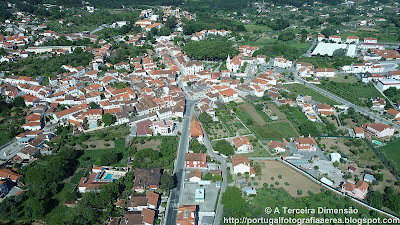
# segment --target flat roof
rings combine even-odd
[[[195,193],[195,199],[204,199],[205,197],[205,189],[203,188],[196,188]]]

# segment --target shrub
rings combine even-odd
[[[279,185],[280,184],[278,180],[277,182],[276,180],[275,185]]]
[[[282,179],[282,175],[278,175],[278,178],[281,179]]]
[[[300,189],[298,189],[297,192],[298,195],[302,195],[303,193],[304,192]]]
[[[291,185],[287,182],[283,183],[287,186]]]

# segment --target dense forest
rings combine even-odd
[[[243,23],[237,22],[236,21],[219,18],[217,16],[206,13],[198,13],[197,16],[196,21],[188,20],[183,20],[184,24],[183,29],[184,34],[189,35],[202,30],[216,29],[220,30],[222,29],[234,31],[246,31],[245,27],[244,27]]]

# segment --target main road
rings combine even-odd
[[[181,77],[185,75],[184,69],[183,68],[176,59],[175,57],[170,54],[172,59],[178,67],[181,73],[177,80],[177,84],[182,90],[185,96],[186,100],[185,109],[185,113],[183,119],[183,124],[179,144],[177,152],[177,158],[175,162],[174,169],[174,176],[176,180],[176,187],[170,191],[170,195],[167,206],[166,211],[166,215],[165,224],[167,225],[176,224],[179,203],[180,201],[181,191],[183,187],[184,178],[185,172],[185,163],[184,161],[185,153],[187,153],[189,148],[190,132],[190,124],[191,116],[194,112],[194,107],[199,100],[194,100],[189,96],[187,94],[183,86],[183,81],[182,83]]]
[[[170,191],[169,203],[167,207],[166,217],[165,224],[169,225],[172,224],[176,224],[178,208],[180,198],[181,194],[181,190],[183,186],[185,165],[184,160],[185,154],[188,150],[189,146],[190,134],[190,120],[194,110],[194,107],[197,102],[196,100],[190,100],[186,99],[186,111],[183,120],[183,125],[177,153],[177,158],[175,162],[174,171],[174,175],[176,179],[176,187]]]

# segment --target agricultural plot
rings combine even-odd
[[[383,97],[378,90],[377,91],[373,85],[357,84],[359,83],[353,84],[341,83],[331,82],[327,82],[329,83],[318,85],[318,86],[354,104],[362,106],[365,106],[369,98]]]
[[[314,194],[319,193],[321,186],[315,183],[304,176],[300,174],[281,162],[277,161],[259,161],[260,165],[262,169],[262,176],[261,181],[258,182],[258,187],[264,187],[266,183],[270,187],[278,188],[282,188],[286,191],[293,197],[303,197],[311,195],[306,192],[310,191]],[[303,192],[299,195],[296,191],[300,189]]]
[[[271,122],[271,120],[266,113],[262,111],[258,112],[252,104],[248,103],[245,103],[238,106],[236,112],[238,116],[257,137],[267,139],[279,139],[292,137],[298,135],[294,128],[292,126],[289,121],[275,121]]]

